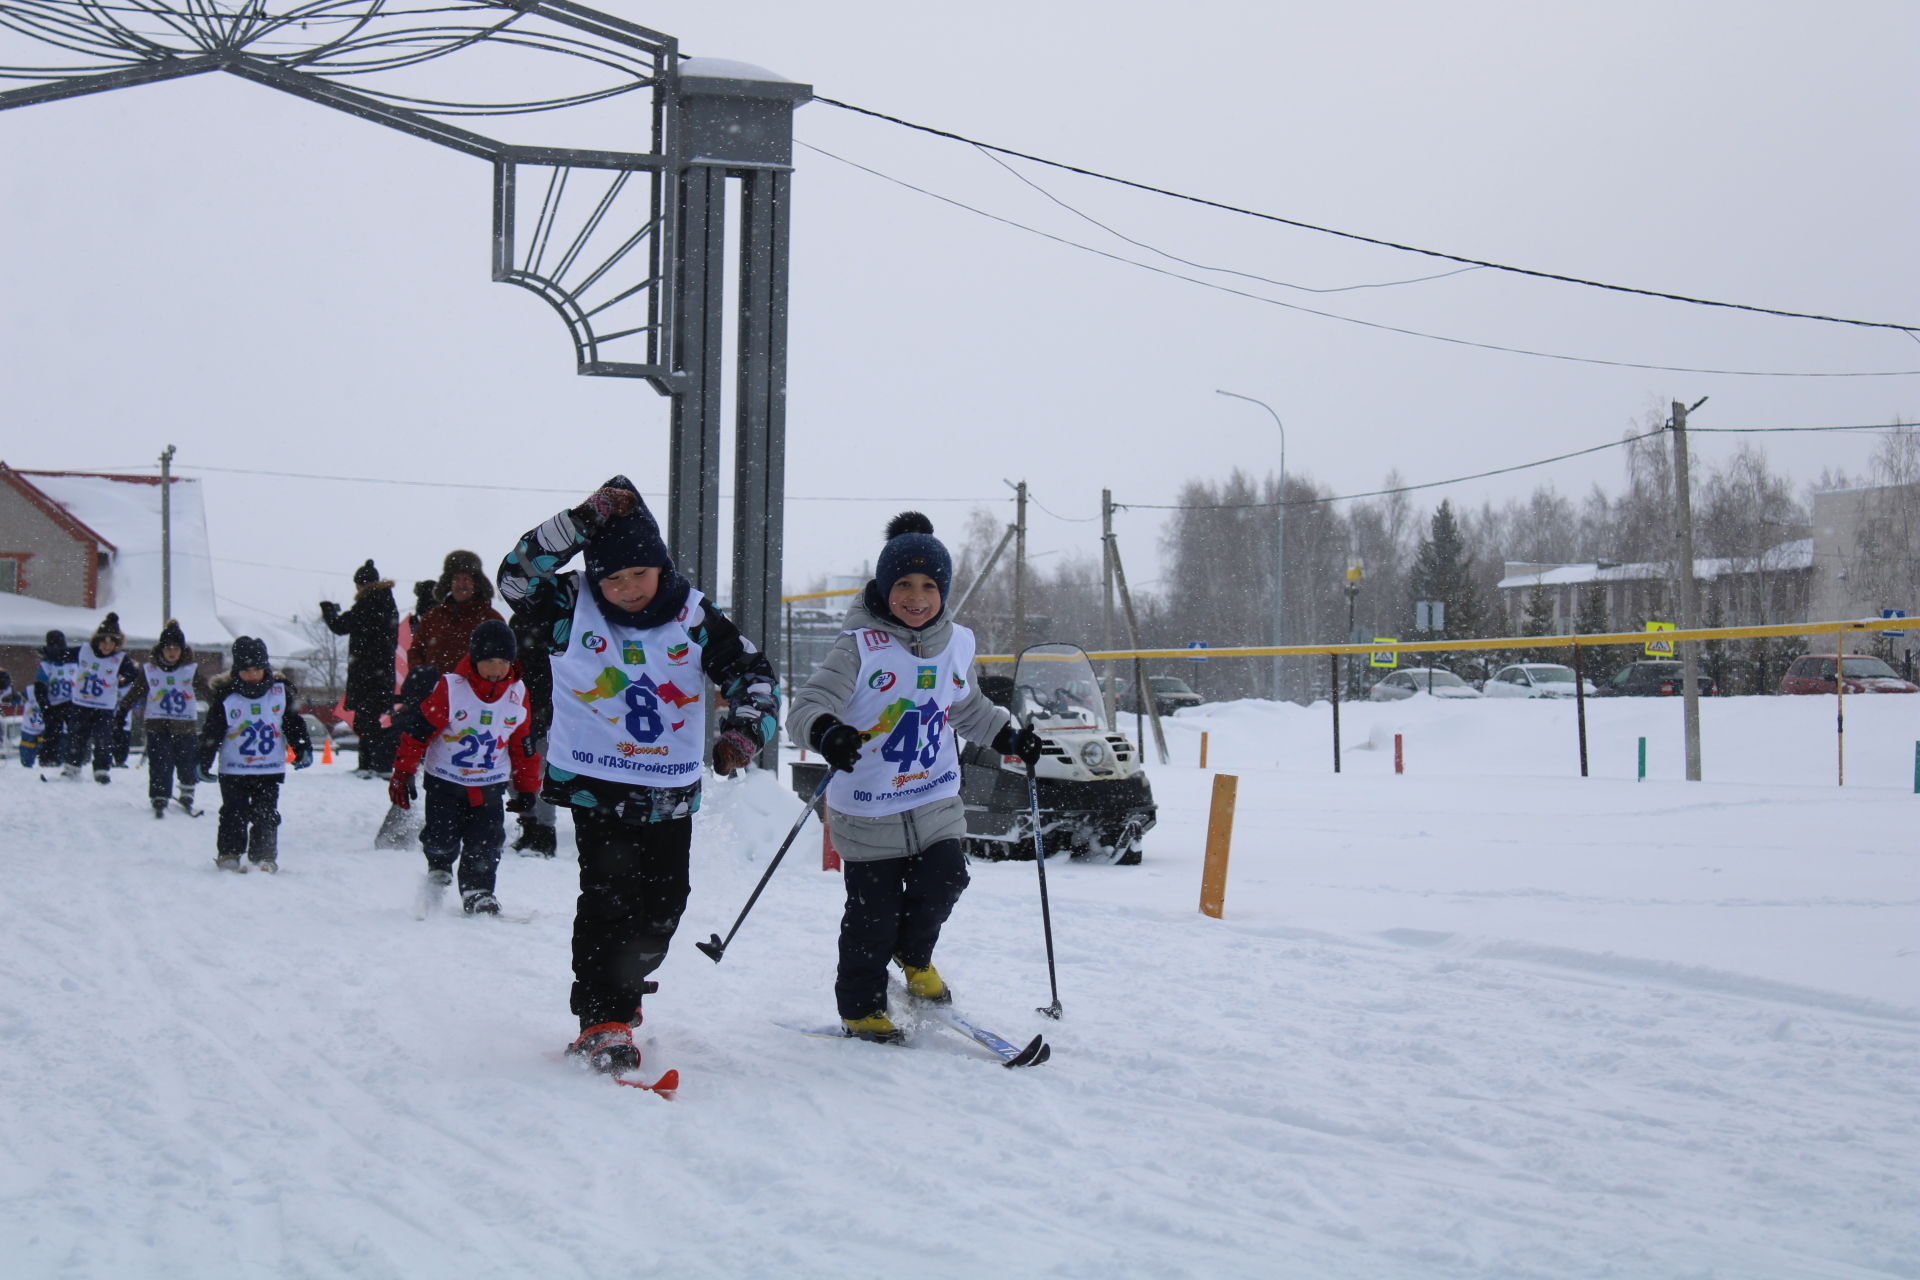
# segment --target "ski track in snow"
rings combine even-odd
[[[0,768],[6,922],[0,950],[0,1254],[19,1277],[1034,1276],[1063,1277],[1920,1277],[1914,1173],[1920,1150],[1920,1001],[1914,1000],[1917,796],[1681,784],[1357,776],[1246,768],[1224,921],[1196,914],[1208,775],[1178,766],[1155,772],[1163,816],[1139,868],[1048,864],[1063,1020],[1051,1022],[1033,864],[978,864],[939,955],[964,1012],[1014,1042],[1045,1033],[1053,1061],[1013,1072],[931,1025],[909,1049],[806,1038],[776,1024],[829,1022],[839,878],[821,872],[811,823],[717,967],[690,944],[730,925],[800,803],[769,777],[712,783],[695,842],[695,894],[639,1036],[648,1072],[682,1071],[673,1102],[614,1087],[564,1061],[573,861],[505,857],[499,896],[529,923],[410,915],[423,860],[370,847],[385,791],[335,765],[291,776],[283,792],[280,877],[220,873],[211,863],[215,817],[151,819],[138,768],[109,785],[37,782],[16,764]],[[1210,708],[1219,755],[1272,709]]]

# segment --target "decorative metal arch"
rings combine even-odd
[[[740,266],[736,366],[736,456],[732,611],[749,633],[769,640],[778,632],[784,472],[785,341],[792,109],[810,98],[810,88],[737,64],[683,59],[674,38],[564,0],[308,0],[271,6],[264,0],[0,0],[0,84],[0,110],[217,71],[232,74],[490,161],[494,170],[493,279],[527,288],[548,302],[567,324],[581,374],[641,378],[672,399],[668,535],[682,564],[705,582],[716,572],[723,363],[724,235],[728,181],[740,183]],[[560,115],[569,139],[593,132],[615,144],[604,148],[558,144],[532,131]],[[628,150],[638,95],[645,95],[649,150]],[[499,138],[456,122],[489,118]],[[498,85],[513,85],[525,98],[495,96]]]

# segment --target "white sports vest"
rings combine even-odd
[[[151,662],[143,663],[143,672],[147,685],[144,713],[146,721],[163,720],[191,722],[195,717],[196,700],[193,685],[198,663],[185,663],[168,672]]]
[[[851,631],[861,661],[855,687],[841,720],[870,735],[852,773],[834,772],[827,794],[830,806],[841,813],[872,817],[898,813],[960,792],[958,756],[947,724],[949,708],[968,692],[965,676],[974,654],[976,639],[969,628],[955,624],[945,652],[935,657],[915,657],[887,631],[870,629]]]
[[[65,705],[72,701],[75,678],[75,663],[44,663],[50,703],[51,706]]]
[[[704,596],[693,588],[677,618],[645,630],[609,623],[582,574],[572,575],[576,596],[568,648],[552,658],[553,716],[548,757],[554,768],[595,778],[661,788],[689,785],[699,779],[705,747],[705,714],[701,647],[693,642],[685,624]]]
[[[45,727],[44,713],[36,697],[30,696],[25,699],[22,729],[23,737],[38,737],[44,733]]]
[[[276,681],[260,698],[249,698],[236,691],[228,693],[220,705],[227,727],[220,754],[221,773],[234,775],[284,774],[286,767],[286,745],[280,731],[286,708],[286,688]]]
[[[77,705],[100,710],[111,710],[116,706],[119,694],[119,674],[126,661],[126,655],[118,649],[106,657],[97,657],[89,644],[81,647],[78,661],[74,667],[72,699]]]
[[[494,702],[481,701],[466,678],[458,674],[446,675],[449,723],[430,742],[423,762],[427,774],[466,786],[486,786],[507,782],[511,775],[511,763],[507,747],[509,738],[528,715],[526,686],[517,680]]]

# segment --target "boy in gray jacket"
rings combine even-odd
[[[980,694],[973,681],[974,635],[945,616],[944,603],[951,586],[951,558],[923,514],[905,511],[890,521],[874,578],[847,614],[845,628],[816,674],[796,696],[788,723],[790,736],[819,752],[835,772],[827,792],[830,828],[844,867],[846,902],[840,929],[836,1000],[846,1034],[873,1041],[898,1042],[904,1037],[887,1014],[886,975],[889,958],[901,964],[910,996],[939,1004],[952,997],[931,959],[940,931],[966,886],[965,821],[954,732],[1034,764],[1041,754],[1041,740],[1028,728],[1014,729],[1009,714]]]

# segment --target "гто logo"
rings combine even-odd
[[[881,670],[873,673],[868,682],[870,688],[877,691],[884,692],[890,689],[894,684],[896,678],[893,672]]]
[[[607,639],[588,629],[581,637],[581,645],[588,651],[596,654],[603,653],[608,647]]]

